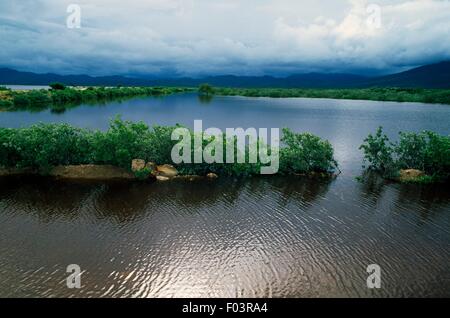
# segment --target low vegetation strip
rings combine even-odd
[[[168,177],[166,169],[175,175],[188,176],[216,176],[248,176],[260,174],[261,162],[251,163],[172,163],[172,151],[178,140],[172,140],[172,133],[179,125],[170,127],[160,126],[148,127],[145,123],[124,121],[118,117],[111,121],[110,128],[106,131],[91,130],[78,128],[65,124],[39,124],[26,128],[0,128],[0,167],[5,175],[15,174],[25,171],[61,176],[74,174],[70,171],[76,171],[77,175],[84,176],[83,165],[98,174],[108,171],[107,167],[117,167],[124,170],[114,170],[115,175],[128,175],[133,172],[137,179],[146,179],[152,175],[161,178]],[[364,154],[365,164],[364,168],[369,171],[374,171],[389,179],[407,182],[416,182],[425,183],[450,181],[450,136],[444,136],[428,131],[418,133],[400,132],[398,141],[392,143],[380,127],[375,134],[369,134],[360,148]],[[292,175],[304,175],[317,174],[327,177],[339,170],[331,143],[309,133],[295,133],[288,129],[283,129],[279,154],[279,174]],[[245,158],[250,157],[250,147],[246,147]],[[224,139],[224,149],[230,141]],[[208,144],[208,138],[204,138],[204,145]]]
[[[237,160],[233,163],[185,163],[175,164],[172,160],[172,150],[178,141],[172,139],[172,132],[181,126],[166,127],[162,126],[155,126],[151,128],[141,122],[129,122],[117,118],[111,121],[110,128],[106,131],[92,130],[77,128],[67,124],[39,124],[26,128],[0,128],[0,167],[7,168],[26,168],[40,171],[45,174],[50,172],[55,166],[84,165],[110,165],[123,168],[131,172],[133,159],[139,158],[144,162],[153,163],[157,165],[173,164],[181,175],[206,175],[210,173],[233,176],[246,176],[260,174],[262,164],[259,160],[255,163],[241,163]],[[309,133],[298,134],[284,128],[281,140],[283,145],[279,152],[279,174],[301,174],[316,173],[327,176],[331,175],[338,167],[333,155],[333,148],[329,142]],[[250,147],[246,147],[245,158],[250,156]],[[234,145],[236,157],[239,150],[235,141]],[[150,174],[152,169],[151,165],[144,172]],[[204,144],[208,144],[208,138],[204,138]],[[230,140],[225,140],[224,149]]]
[[[67,87],[62,84],[56,83],[51,85],[51,89],[47,90],[43,89],[37,90],[19,91],[15,91],[5,88],[0,88],[0,109],[8,111],[27,109],[47,109],[45,108],[59,109],[64,107],[69,104],[80,104],[86,102],[104,101],[139,96],[163,96],[175,93],[190,91],[193,90],[188,88],[164,87],[78,87]]]
[[[360,148],[363,150],[365,160],[367,164],[365,168],[379,173],[386,178],[409,182],[417,182],[424,183],[440,181],[448,181],[450,177],[450,136],[442,136],[430,131],[424,131],[419,133],[403,132],[399,132],[399,140],[396,142],[391,142],[380,127],[375,134],[370,134],[364,141]]]
[[[234,96],[257,97],[285,98],[292,97],[315,98],[343,99],[358,100],[389,101],[400,102],[410,102],[431,103],[450,104],[450,89],[431,89],[409,88],[378,88],[356,89],[311,89],[289,88],[285,89],[271,88],[267,88],[263,89],[259,88],[250,89],[244,88],[211,88],[210,92],[217,95]]]

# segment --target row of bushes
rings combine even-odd
[[[105,101],[136,96],[160,96],[193,90],[189,88],[153,87],[114,87],[110,88],[100,87],[89,87],[85,89],[70,88],[60,84],[54,84],[50,90],[13,91],[0,87],[0,109],[7,110],[18,110],[22,109],[39,110],[51,108],[58,112],[69,104],[76,105],[86,102]],[[450,104],[450,90],[436,89],[404,88],[379,88],[357,89],[302,89],[292,88],[288,89],[278,88],[213,88],[207,84],[202,84],[199,89],[200,96],[209,96],[213,94],[235,96],[284,98],[289,97],[322,98],[366,100],[408,102],[437,103]]]
[[[57,165],[96,164],[109,164],[129,169],[131,160],[139,158],[159,164],[172,163],[171,152],[177,141],[170,140],[173,130],[179,126],[168,127],[158,126],[151,128],[141,122],[133,123],[116,118],[111,123],[110,128],[106,131],[95,131],[73,127],[67,124],[39,124],[22,129],[0,128],[0,166],[38,169],[44,172]],[[400,169],[417,169],[423,171],[434,181],[444,181],[450,178],[450,137],[427,131],[419,133],[400,133],[398,142],[391,142],[380,127],[374,135],[370,134],[361,146],[368,169],[380,173],[387,178],[397,178]],[[339,168],[334,158],[332,144],[308,133],[297,134],[288,129],[283,129],[279,174],[297,174],[313,172],[331,173]],[[259,174],[262,165],[259,161],[254,164],[247,163],[223,164],[216,163],[188,164],[176,165],[181,174],[203,174],[214,172],[223,175],[248,175]],[[246,148],[246,159],[250,156],[249,148]],[[204,147],[210,141],[204,140]],[[228,141],[224,139],[224,149]]]
[[[401,88],[377,88],[355,89],[323,89],[273,88],[214,88],[214,93],[218,95],[257,97],[265,97],[280,98],[293,97],[316,98],[348,99],[357,100],[392,101],[401,102],[441,103],[444,104],[450,104],[450,90],[442,89]]]
[[[7,110],[54,108],[59,108],[67,104],[79,104],[85,102],[108,100],[139,96],[161,96],[191,90],[186,88],[150,87],[114,87],[110,88],[102,87],[90,87],[83,89],[64,87],[58,87],[57,89],[53,88],[49,90],[36,90],[22,91],[2,90],[0,93],[0,108]]]
[[[0,109],[8,109],[12,107],[13,107],[13,99],[11,95],[11,90],[5,87],[0,86]]]
[[[157,126],[150,128],[142,122],[133,123],[116,118],[112,121],[109,129],[105,132],[82,129],[73,127],[67,124],[39,124],[26,128],[15,129],[7,128],[0,128],[0,166],[9,167],[33,168],[46,172],[52,167],[58,165],[95,164],[109,164],[129,169],[132,159],[139,158],[159,164],[172,163],[171,154],[172,148],[178,142],[170,140],[173,130],[180,126],[168,127]],[[333,157],[333,149],[330,143],[310,134],[295,134],[288,129],[284,129],[282,140],[284,146],[280,151],[280,173],[287,174],[318,172],[330,173],[337,169],[337,164]],[[223,175],[246,175],[259,174],[262,165],[259,161],[255,164],[246,163],[224,164],[215,163],[211,164],[181,164],[176,167],[183,174],[204,174],[208,172],[214,172]],[[247,149],[246,157],[250,156]]]
[[[370,134],[364,141],[360,148],[364,153],[364,159],[368,164],[367,168],[380,173],[387,178],[397,178],[401,169],[417,169],[425,172],[427,176],[436,181],[444,181],[450,179],[450,136],[442,136],[430,131],[426,131],[419,133],[412,133],[400,132],[398,142],[391,142],[383,132],[382,126],[377,131],[374,135]]]

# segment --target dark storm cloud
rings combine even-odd
[[[426,0],[398,1],[377,1],[380,25],[373,25],[374,12],[370,2],[362,0],[340,1],[255,0],[237,1],[178,0],[122,1],[112,0],[78,1],[81,8],[81,29],[66,28],[67,6],[77,1],[13,1],[5,0],[0,3],[0,65],[37,72],[107,74],[174,75],[235,74],[256,75],[268,74],[279,75],[302,72],[389,72],[450,58],[450,2]]]

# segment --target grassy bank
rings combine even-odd
[[[386,101],[405,102],[436,103],[450,104],[450,89],[434,89],[404,88],[376,88],[354,89],[300,89],[256,88],[252,89],[248,88],[214,88],[213,93],[217,95],[232,96],[261,97],[283,98],[292,97],[317,98],[343,99],[360,100]]]
[[[82,103],[102,104],[112,100],[120,100],[140,96],[164,96],[179,92],[195,91],[191,88],[163,87],[91,87],[83,88],[59,87],[55,89],[45,90],[15,91],[0,87],[0,111],[15,111],[19,110],[38,111],[49,109],[55,112],[62,112],[67,109],[78,106]],[[212,97],[213,95],[232,96],[260,97],[283,98],[293,97],[316,98],[385,101],[433,103],[450,104],[450,90],[440,89],[377,88],[357,89],[305,89],[257,88],[214,88],[204,83],[198,90],[201,97]]]
[[[66,124],[40,124],[21,129],[0,128],[0,167],[12,168],[12,167],[37,169],[44,173],[55,166],[88,164],[111,165],[131,170],[131,161],[136,158],[159,164],[172,164],[171,153],[174,146],[179,141],[171,141],[172,130],[180,126],[170,127],[157,126],[150,128],[142,122],[133,123],[116,118],[112,121],[109,129],[105,132],[76,128]],[[299,174],[315,172],[329,174],[338,168],[333,156],[333,149],[330,143],[310,134],[296,134],[284,128],[282,139],[283,146],[280,151],[280,174]],[[184,164],[175,165],[180,173],[186,175],[196,174],[201,175],[211,172],[221,175],[242,176],[260,174],[261,162],[255,163],[244,163],[222,164],[218,163]],[[247,158],[251,155],[248,148],[245,154]],[[237,156],[236,142],[234,152]],[[204,140],[205,146],[210,140]],[[226,152],[224,148],[224,157]]]
[[[0,110],[10,111],[19,110],[36,110],[51,109],[57,111],[72,107],[84,103],[93,103],[134,97],[137,96],[163,96],[181,92],[190,91],[193,89],[183,88],[141,87],[98,87],[76,88],[66,87],[58,83],[55,89],[43,90],[14,91],[4,88],[0,88]]]
[[[360,148],[364,153],[364,158],[367,164],[365,168],[380,173],[383,177],[396,180],[401,179],[401,172],[407,170],[413,169],[422,172],[415,177],[409,180],[413,182],[426,183],[444,181],[450,180],[450,136],[442,136],[430,131],[426,131],[419,133],[400,132],[398,142],[391,142],[380,127],[375,134],[370,134],[364,141]]]

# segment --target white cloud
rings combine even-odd
[[[450,34],[450,2],[446,1],[417,0],[391,5],[381,5],[381,24],[380,28],[371,27],[367,22],[369,15],[366,10],[370,2],[362,0],[351,0],[352,6],[345,17],[339,21],[321,18],[309,24],[291,25],[279,19],[276,25],[276,36],[284,41],[286,46],[290,43],[296,43],[295,57],[302,59],[308,59],[311,64],[336,60],[345,63],[351,62],[356,66],[362,67],[368,63],[381,68],[398,65],[413,65],[434,59],[445,59],[450,57],[450,41],[447,40]]]

